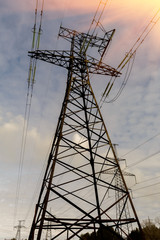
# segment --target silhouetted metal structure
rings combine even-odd
[[[25,221],[26,220],[19,220],[19,224],[13,228],[16,228],[17,230],[15,239],[17,240],[21,240],[21,229],[26,227],[23,225]]]
[[[66,28],[60,27],[59,35],[71,43],[71,49],[68,51],[57,51],[39,50],[28,53],[31,57],[66,68],[68,72],[66,91],[60,114],[43,181],[29,237],[29,240],[37,239],[40,240],[48,228],[53,229],[52,235],[52,239],[81,239],[82,234],[99,230],[101,240],[103,239],[103,233],[102,229],[109,225],[114,238],[116,237],[120,239],[128,237],[128,229],[127,231],[125,225],[135,224],[141,231],[141,227],[120,166],[118,158],[110,138],[95,97],[90,82],[90,74],[96,74],[113,76],[118,77],[120,74],[117,70],[103,63],[102,58],[113,36],[114,30],[105,33],[103,38],[71,30]],[[100,55],[100,61],[86,53],[90,47],[92,54],[94,48],[97,49]],[[130,214],[126,214],[126,208],[130,210]],[[50,210],[52,207],[52,214]]]

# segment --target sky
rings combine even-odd
[[[15,237],[18,220],[25,220],[25,227],[22,232],[22,237],[27,238],[33,215],[34,209],[38,196],[46,161],[55,129],[65,91],[66,75],[66,70],[37,61],[36,81],[34,87],[28,131],[23,162],[20,168],[20,159],[27,91],[27,83],[29,64],[28,52],[31,48],[32,38],[32,29],[34,25],[34,12],[36,4],[35,0],[26,0],[4,1],[0,0],[0,129],[0,210],[1,214],[0,223],[0,240]],[[160,217],[159,212],[160,193],[159,189],[160,181],[160,150],[159,146],[160,138],[160,93],[160,68],[160,22],[159,20],[137,51],[130,77],[120,97],[114,103],[104,103],[101,110],[105,122],[112,141],[117,144],[118,156],[126,159],[126,163],[121,167],[136,176],[136,180],[127,178],[128,187],[132,189],[133,201],[141,222],[149,217],[153,222],[156,217]],[[106,56],[103,61],[116,68],[134,44],[160,7],[159,0],[146,1],[108,0],[101,22],[106,30],[117,29]],[[60,25],[79,31],[87,31],[100,0],[89,1],[59,0],[45,0],[40,49],[69,49],[69,45],[62,39],[57,39]],[[90,79],[98,102],[109,79],[108,77],[94,77]],[[125,74],[125,70],[122,77],[116,80],[108,101],[114,97],[119,88]],[[20,189],[18,202],[16,205],[16,197],[17,188]],[[38,15],[39,17],[42,2],[39,0]]]

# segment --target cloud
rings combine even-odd
[[[5,114],[1,111],[0,132],[0,138],[1,142],[0,149],[1,154],[0,158],[2,162],[4,158],[5,159],[5,163],[10,162],[16,162],[18,161],[21,145],[23,133],[24,118],[21,116],[15,116],[11,114],[13,113],[5,113]],[[48,147],[50,144],[50,136],[44,135],[38,131],[36,127],[29,127],[28,131],[27,132],[27,138],[26,147],[28,151],[30,148],[29,154],[31,158],[30,152],[33,156],[33,151],[35,157],[32,156],[33,160],[38,160],[41,155],[45,156],[46,152],[46,148],[48,151]],[[8,150],[9,147],[9,152]]]

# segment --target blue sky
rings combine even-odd
[[[21,143],[27,90],[27,80],[29,61],[27,54],[31,47],[32,37],[32,29],[34,22],[34,15],[35,1],[27,0],[22,2],[17,0],[13,2],[0,0],[0,7],[0,122],[0,206],[1,217],[0,222],[0,239],[15,237],[16,231],[13,227],[20,220],[26,219],[25,224],[27,228],[23,230],[23,237],[27,237],[31,223],[41,181],[43,175],[41,174],[55,129],[57,120],[64,95],[66,79],[66,70],[41,62],[37,62],[36,82],[34,88],[29,126],[22,172],[18,206],[15,216],[15,203]],[[131,166],[138,161],[143,160],[142,162],[125,170],[136,175],[138,184],[134,186],[133,179],[127,180],[129,187],[132,187],[134,200],[138,215],[141,221],[148,218],[154,219],[159,216],[159,205],[160,195],[153,195],[146,197],[140,197],[159,192],[160,173],[159,154],[153,154],[159,151],[160,133],[159,123],[160,119],[160,69],[160,49],[160,23],[159,21],[137,52],[135,61],[130,78],[122,94],[115,103],[103,104],[102,113],[108,130],[113,143],[118,143],[117,149],[119,157],[125,155],[127,166]],[[124,1],[109,1],[102,22],[106,30],[116,29],[115,35],[104,62],[116,67],[133,45],[136,40],[158,9],[157,1],[145,5],[131,0],[130,5]],[[87,6],[76,6],[73,0],[55,1],[53,8],[49,5],[51,1],[46,2],[44,14],[40,49],[65,49],[69,46],[61,39],[57,40],[57,35],[61,22],[66,27],[84,31],[88,28],[99,1],[89,2]],[[109,78],[92,77],[91,82],[98,102]],[[126,155],[130,150],[156,135],[152,140]],[[113,95],[120,85],[121,79],[114,84]],[[155,177],[156,178],[147,182],[141,182]],[[153,184],[154,186],[138,189]]]

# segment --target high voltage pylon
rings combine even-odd
[[[23,225],[25,221],[23,220],[19,220],[19,224],[13,228],[16,228],[17,230],[15,239],[17,240],[21,240],[21,229],[26,227]]]
[[[114,146],[111,141],[90,83],[90,74],[96,74],[113,76],[117,77],[121,74],[118,71],[102,62],[102,56],[113,36],[114,30],[105,33],[104,37],[100,37],[71,30],[61,26],[59,35],[71,43],[71,49],[68,51],[57,51],[39,50],[28,53],[31,57],[66,68],[68,72],[66,89],[64,98],[46,169],[38,201],[36,205],[35,213],[29,237],[29,240],[37,239],[38,240],[42,239],[46,234],[47,229],[52,229],[52,239],[68,239],[81,239],[81,235],[87,232],[100,232],[99,239],[103,240],[103,229],[107,227],[108,231],[113,235],[113,239],[123,239],[128,237],[130,224],[134,224],[141,230],[141,226],[128,189],[119,162]],[[97,49],[100,55],[100,60],[88,55],[87,55],[88,48]]]

